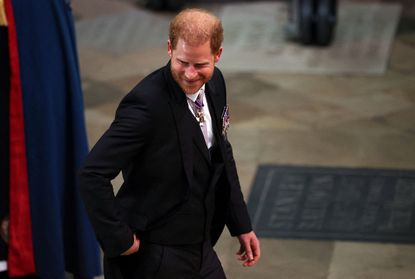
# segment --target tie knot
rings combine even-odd
[[[194,103],[195,103],[196,108],[198,109],[202,109],[204,105],[203,102],[203,92],[200,92]]]

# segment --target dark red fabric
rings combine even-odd
[[[35,273],[35,266],[33,249],[32,232],[30,212],[30,204],[29,197],[25,138],[22,93],[21,86],[17,36],[11,0],[5,0],[5,9],[8,22],[9,38],[10,64],[10,213],[8,253],[8,272],[10,277],[15,277],[29,275]]]

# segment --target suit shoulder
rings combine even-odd
[[[223,85],[224,87],[225,85],[225,80],[223,75],[220,69],[216,67],[214,69],[213,77],[212,75],[212,79],[217,85],[218,83]]]
[[[226,86],[224,77],[220,69],[216,67],[215,66],[214,72],[212,76],[211,81],[214,87],[221,92],[223,92],[226,97]]]
[[[163,75],[163,68],[161,68],[151,73],[145,77],[135,85],[133,89],[125,96],[123,100],[137,100],[149,102],[155,101],[162,97],[164,91],[165,92],[167,88],[167,84]]]
[[[223,79],[223,75],[221,70],[217,67],[215,65],[214,72],[214,76],[216,76],[222,79]]]

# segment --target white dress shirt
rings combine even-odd
[[[195,102],[200,92],[205,92],[203,96],[203,105],[204,103],[203,110],[205,121],[206,126],[207,124],[208,140],[207,147],[209,148],[214,144],[214,140],[212,124],[212,119],[210,114],[205,90],[205,83],[196,93],[192,94],[186,94],[187,98],[188,98],[194,102]],[[189,109],[194,116],[196,117],[194,112],[190,103],[190,101],[188,101],[188,105]]]

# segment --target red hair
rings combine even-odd
[[[173,18],[170,24],[169,35],[169,39],[174,50],[180,37],[187,43],[193,45],[199,45],[204,43],[209,40],[212,54],[218,53],[223,41],[223,28],[220,19],[209,12],[201,9],[185,9]]]

